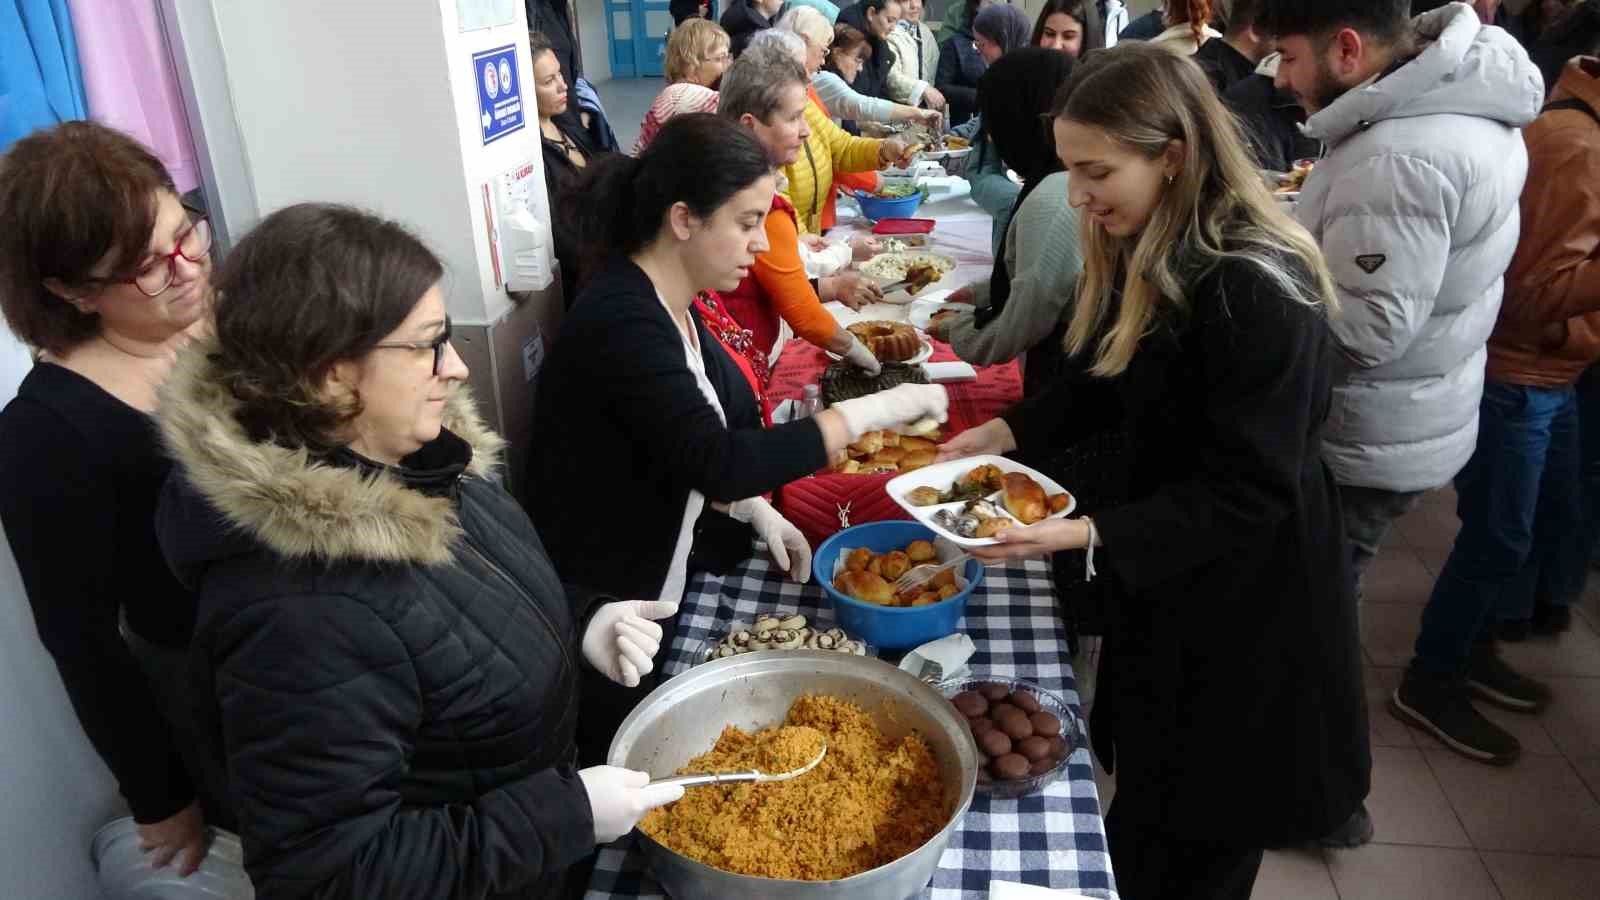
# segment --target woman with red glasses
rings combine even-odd
[[[149,151],[121,133],[91,122],[71,122],[21,139],[0,160],[0,305],[11,331],[35,353],[36,363],[0,416],[0,514],[46,649],[51,653],[85,732],[120,784],[154,866],[176,863],[184,875],[196,869],[205,853],[207,822],[230,826],[222,768],[201,755],[188,713],[186,665],[196,598],[173,577],[158,547],[152,521],[158,495],[171,467],[153,420],[159,393],[178,350],[209,318],[211,232],[205,220],[182,206],[169,173]]]

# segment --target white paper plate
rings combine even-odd
[[[925,291],[914,299],[908,308],[907,321],[921,331],[926,332],[935,313],[950,306],[947,300],[954,290],[945,289],[934,291]]]
[[[929,340],[923,336],[920,341],[920,349],[913,357],[899,362],[909,365],[922,363],[930,359],[933,353],[933,348]],[[837,361],[842,359],[842,357],[830,351],[825,351],[827,356],[832,360]]]
[[[986,546],[998,543],[994,538],[966,538],[948,530],[934,520],[934,514],[943,509],[960,509],[961,502],[924,507],[917,507],[904,498],[915,488],[926,486],[934,487],[942,491],[950,489],[957,478],[975,467],[991,463],[1005,473],[1020,472],[1028,475],[1040,484],[1047,496],[1067,492],[1061,485],[1036,470],[1003,456],[981,455],[935,464],[900,475],[886,483],[885,488],[891,498],[918,521],[938,534],[964,546]],[[1068,506],[1060,512],[1047,516],[1047,520],[1065,518],[1076,508],[1076,498],[1068,492],[1069,496]],[[1004,512],[1004,503],[996,502],[997,506]],[[988,497],[994,500],[998,494]]]

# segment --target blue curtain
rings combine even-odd
[[[32,131],[68,120],[88,118],[80,64],[66,0],[0,0],[0,152]]]

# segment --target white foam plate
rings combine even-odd
[[[907,315],[907,321],[915,327],[925,332],[930,325],[932,316],[940,310],[946,308],[948,297],[955,291],[948,289],[926,290],[912,300]]]
[[[935,464],[897,476],[884,486],[891,498],[918,521],[938,534],[964,546],[989,546],[999,542],[993,538],[966,538],[948,530],[934,520],[934,514],[943,509],[960,510],[961,502],[923,507],[912,505],[905,498],[915,487],[932,486],[942,491],[950,489],[957,478],[975,467],[991,463],[1004,472],[1020,472],[1028,475],[1040,484],[1047,496],[1068,492],[1069,500],[1065,510],[1048,516],[1046,520],[1065,518],[1076,508],[1076,498],[1058,483],[1034,469],[1003,456],[981,455]],[[1004,505],[996,500],[998,493],[988,497],[1004,512]]]

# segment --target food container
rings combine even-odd
[[[1067,517],[1075,510],[1076,499],[1054,480],[1034,469],[1006,457],[997,455],[980,455],[935,464],[900,475],[889,481],[885,487],[891,498],[923,525],[953,542],[968,547],[993,545],[999,542],[993,538],[967,538],[941,525],[935,517],[942,510],[961,510],[965,502],[957,501],[928,506],[916,506],[906,498],[913,489],[926,486],[948,491],[958,478],[975,467],[988,464],[995,466],[1005,473],[1020,472],[1034,479],[1043,489],[1047,497],[1062,493],[1068,493],[1067,505],[1062,511],[1047,515],[1044,521]],[[1022,524],[1007,512],[1001,500],[1003,492],[983,495],[1019,528]]]
[[[934,219],[904,218],[884,218],[877,221],[872,230],[874,234],[890,236],[899,236],[912,235],[926,235],[934,230],[936,223]]]
[[[90,852],[104,900],[251,900],[256,895],[242,862],[243,853],[239,838],[230,832],[212,828],[212,840],[198,870],[187,877],[180,876],[176,864],[160,869],[153,869],[149,855],[140,848],[141,841],[132,818],[123,816],[98,829],[91,841]]]
[[[1086,734],[1080,719],[1061,697],[1031,682],[1007,677],[975,676],[942,682],[937,687],[947,699],[984,683],[995,683],[1007,686],[1011,692],[1027,692],[1038,700],[1042,709],[1055,715],[1061,722],[1061,735],[1067,742],[1066,754],[1054,767],[1043,773],[1013,780],[997,780],[976,785],[976,791],[998,798],[1016,798],[1037,792],[1062,777],[1066,770],[1071,756],[1079,749],[1087,746]],[[968,740],[973,740],[968,729]]]
[[[689,859],[639,834],[651,873],[674,900],[821,900],[903,900],[919,893],[930,882],[942,854],[973,800],[978,758],[963,718],[937,689],[892,666],[872,658],[820,651],[751,654],[715,660],[668,680],[642,700],[622,724],[611,745],[608,763],[664,777],[712,747],[726,724],[752,731],[781,723],[793,701],[805,694],[824,693],[857,703],[870,714],[885,735],[895,739],[916,730],[927,742],[939,769],[950,819],[925,844],[898,860],[845,879],[813,882],[773,879],[730,873]]]
[[[955,633],[971,593],[982,581],[985,570],[979,561],[970,558],[962,569],[968,587],[949,599],[925,606],[904,608],[883,606],[856,600],[836,590],[832,584],[835,565],[842,548],[864,547],[877,554],[903,548],[915,540],[933,540],[937,537],[930,528],[914,522],[881,520],[841,530],[823,542],[813,558],[813,576],[832,600],[836,617],[841,627],[876,647],[893,650],[906,649]]]
[[[927,194],[926,190],[919,190],[906,197],[892,198],[881,197],[857,189],[851,193],[866,218],[875,222],[887,218],[908,218],[919,208],[926,198]]]

